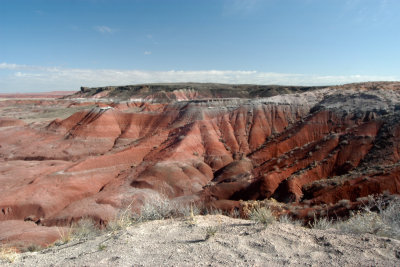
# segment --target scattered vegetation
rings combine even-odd
[[[158,220],[168,218],[170,218],[174,216],[176,212],[176,208],[174,204],[167,198],[163,197],[158,197],[146,202],[142,207],[140,211],[139,218],[138,216],[136,220],[141,221]]]
[[[32,244],[30,245],[24,250],[21,252],[34,252],[39,251],[43,248],[42,247],[36,244]]]
[[[203,211],[204,215],[223,215],[223,211],[219,209],[216,209],[212,208],[210,209],[206,209]]]
[[[276,221],[276,219],[272,212],[269,208],[265,207],[261,207],[253,210],[252,211],[250,214],[250,219],[258,223],[260,223],[266,226]]]
[[[381,198],[370,201],[361,211],[351,214],[350,218],[346,221],[340,221],[334,225],[335,228],[343,232],[358,234],[368,233],[380,236],[395,238],[400,239],[400,198],[396,198],[390,202],[386,201]]]
[[[212,226],[208,226],[210,227],[206,227],[206,233],[205,240],[207,240],[214,236],[218,231],[218,227]]]
[[[131,207],[132,203],[126,208],[118,213],[114,220],[109,221],[107,225],[106,229],[114,233],[120,230],[124,229],[129,226],[132,225],[134,219],[131,211]]]
[[[327,217],[315,218],[313,222],[308,224],[311,228],[324,230],[326,229],[333,228],[345,233],[360,234],[368,233],[380,236],[395,238],[400,239],[400,198],[395,198],[390,201],[386,200],[381,197],[374,198],[373,196],[369,196],[368,201],[360,211],[355,212],[351,212],[349,218],[346,220],[338,220],[335,222]],[[345,201],[347,205],[347,201]]]
[[[312,228],[321,230],[325,230],[331,228],[332,228],[333,222],[332,220],[326,217],[322,217],[317,219],[314,215],[314,220],[311,222],[309,222],[309,226]]]
[[[137,214],[132,213],[131,207],[132,203],[127,207],[119,212],[115,218],[107,223],[107,226],[102,231],[91,218],[84,218],[80,220],[75,224],[68,228],[57,228],[59,233],[59,240],[54,243],[54,245],[62,245],[74,240],[79,240],[92,238],[101,234],[104,230],[114,234],[121,230],[125,229],[136,222],[140,222],[165,219],[169,218],[182,217],[188,218],[188,220],[191,225],[195,225],[195,215],[200,214],[200,209],[195,205],[180,205],[170,200],[166,197],[159,196],[148,201],[143,205],[139,213]]]
[[[108,247],[104,244],[99,244],[98,247],[98,251],[102,251],[106,249]]]
[[[194,212],[193,206],[191,204],[190,208],[190,212],[189,216],[186,216],[188,225],[191,226],[197,225],[196,224],[196,222]]]
[[[67,243],[71,241],[73,237],[73,229],[72,227],[68,228],[61,228],[59,227],[57,228],[60,238],[53,244],[58,245],[62,245]]]
[[[64,227],[59,227],[57,228],[59,235],[60,238],[53,244],[57,246],[62,245],[70,242],[73,240],[79,240],[92,238],[101,234],[101,230],[100,229],[91,218],[82,218],[82,219],[77,222],[78,223],[72,224],[70,228]]]
[[[17,249],[13,247],[9,247],[4,246],[0,247],[0,260],[4,262],[11,263],[15,261],[18,257]]]
[[[143,205],[141,209],[139,214],[135,216],[135,220],[140,222],[144,221],[165,219],[169,218],[182,217],[194,216],[200,214],[200,210],[197,206],[192,204],[190,205],[183,205],[179,203],[169,200],[167,197],[159,196],[148,201]]]
[[[96,225],[92,218],[82,218],[73,228],[73,238],[80,239],[91,238],[100,234],[100,230]]]
[[[389,198],[368,196],[357,200],[364,202],[364,206],[360,211],[351,213],[349,219],[345,220],[334,220],[324,215],[326,213],[314,213],[314,220],[307,225],[311,228],[323,230],[332,228],[346,233],[359,234],[368,233],[388,237],[400,239],[400,198],[393,197]],[[191,227],[196,225],[195,215],[201,214],[201,210],[197,205],[180,205],[175,202],[161,196],[152,199],[144,204],[138,214],[132,214],[130,205],[119,213],[114,220],[110,221],[105,229],[113,233],[122,230],[136,222],[140,222],[170,218],[184,217]],[[283,210],[291,210],[272,199],[262,203],[255,201],[254,202],[242,203],[242,210],[235,210],[228,215],[235,217],[245,216],[257,223],[267,226],[277,221],[271,207],[276,211],[276,207],[283,207]],[[84,218],[70,228],[58,228],[60,239],[54,245],[62,245],[74,239],[80,240],[90,238],[98,235],[102,232],[91,218]],[[0,251],[0,259],[9,262],[16,260],[17,251],[12,248],[2,247]],[[288,214],[284,214],[279,217],[279,222],[301,226],[302,222],[294,219]],[[212,238],[219,231],[219,226],[210,226],[205,229],[205,240]],[[206,214],[221,215],[223,211],[216,209],[207,210],[205,208],[202,213]],[[41,248],[35,245],[31,245],[25,250],[30,251],[37,251]],[[337,203],[342,206],[348,206],[351,201],[344,199]],[[103,244],[98,244],[98,250],[101,251],[108,247]],[[293,209],[290,213],[294,214]]]
[[[296,220],[291,217],[287,214],[285,214],[279,217],[279,221],[280,223],[284,223],[293,225],[300,226],[302,225],[302,222],[298,220]]]

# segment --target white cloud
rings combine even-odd
[[[27,66],[23,65],[13,64],[6,63],[2,62],[4,63],[0,63],[0,69],[9,69],[7,70],[21,69]]]
[[[60,69],[56,67],[32,66],[34,65],[13,64],[3,62],[4,63],[0,63],[0,70],[20,70],[39,71],[48,72],[57,71]]]
[[[329,85],[368,81],[390,81],[399,80],[399,77],[393,76],[341,75],[343,76],[333,76],[279,73],[252,71],[214,70],[192,71],[176,70],[160,71],[127,70],[105,69],[98,70],[92,69],[78,69],[51,67],[32,66],[4,63],[0,63],[0,92],[18,92],[41,91],[68,90],[78,90],[80,86],[87,86],[91,87],[113,85],[122,85],[144,83],[167,82],[207,82],[241,84],[267,84],[290,85]]]
[[[107,26],[98,26],[94,27],[96,31],[97,31],[101,33],[111,33],[115,32],[115,29],[113,29]]]
[[[15,72],[14,75],[16,77],[28,77],[26,78],[40,77],[44,76],[44,74],[38,73],[31,73],[19,72]]]
[[[144,55],[151,55],[153,53],[150,51],[146,51],[145,50]]]

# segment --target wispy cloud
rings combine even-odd
[[[18,64],[2,62],[1,64],[0,62],[0,70],[17,70],[34,71],[49,72],[54,71],[58,71],[59,68],[57,67],[52,67],[38,66],[30,65]]]
[[[145,50],[144,55],[151,55],[153,53],[150,51],[146,51]]]
[[[95,30],[101,33],[108,34],[116,32],[114,31],[116,30],[107,26],[97,26],[93,28],[95,29]]]
[[[26,78],[41,77],[45,74],[37,73],[33,73],[19,72],[15,72],[14,75],[16,77],[24,77]]]
[[[5,63],[0,63],[0,92],[48,91],[57,90],[77,90],[81,86],[95,86],[118,85],[161,82],[208,82],[242,84],[268,84],[291,85],[326,85],[341,84],[353,82],[374,81],[390,81],[399,80],[400,78],[395,76],[378,76],[356,75],[329,76],[319,75],[295,74],[252,71],[213,70],[193,71],[174,70],[162,71],[126,70],[106,69],[97,70],[91,69],[77,69],[54,67],[31,66]]]
[[[4,63],[0,63],[0,70],[3,69],[13,70],[16,69],[22,69],[27,66],[23,65],[13,64],[11,64],[3,62]]]

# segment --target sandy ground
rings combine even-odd
[[[320,266],[328,264],[332,266],[400,266],[400,241],[371,235],[347,235],[339,233],[332,229],[324,231],[305,228],[288,224],[278,223],[265,227],[248,220],[234,219],[219,215],[197,216],[193,220],[183,219],[154,221],[136,224],[118,232],[105,234],[88,240],[73,241],[60,246],[54,246],[38,252],[29,252],[21,254],[13,264],[3,263],[3,265],[18,266],[158,266],[163,265],[174,266]],[[216,233],[207,239],[207,233]]]

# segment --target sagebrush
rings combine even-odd
[[[340,221],[334,225],[335,228],[343,232],[353,233],[358,234],[367,233],[400,239],[400,198],[396,198],[391,201],[386,201],[380,198],[368,202],[362,210],[356,213],[352,213],[350,217],[347,221]]]
[[[275,222],[276,220],[276,219],[272,212],[269,208],[264,207],[260,207],[252,210],[250,214],[250,219],[258,223],[260,223],[266,226]]]

